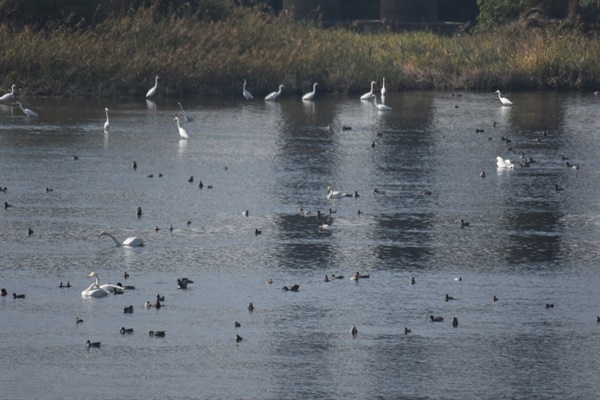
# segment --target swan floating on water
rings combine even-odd
[[[136,247],[140,247],[144,245],[144,243],[143,239],[133,236],[128,238],[124,241],[122,243],[120,242],[114,237],[109,233],[105,231],[101,231],[98,237],[107,236],[111,238],[118,245],[116,246]]]
[[[99,278],[97,274],[93,271],[88,274],[88,278],[93,277],[95,278],[95,282],[82,292],[81,295],[83,297],[105,297],[109,294],[116,290],[123,290],[123,288],[116,285],[109,284],[99,285]]]
[[[503,168],[514,169],[514,164],[508,159],[501,159],[503,158],[498,156],[496,159],[497,159],[497,167],[499,168]]]

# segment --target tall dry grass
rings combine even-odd
[[[15,82],[24,91],[39,95],[89,95],[93,96],[138,95],[145,93],[157,74],[162,77],[162,94],[200,94],[224,95],[239,94],[242,79],[247,79],[256,95],[267,93],[283,82],[288,91],[308,91],[313,81],[319,81],[321,90],[334,93],[355,92],[367,90],[371,81],[385,77],[388,90],[417,89],[487,90],[492,89],[597,89],[600,85],[600,35],[586,35],[573,31],[552,31],[526,30],[512,26],[473,35],[440,36],[425,32],[362,34],[343,29],[321,29],[313,23],[299,23],[284,15],[277,17],[240,7],[226,21],[206,22],[199,18],[159,17],[149,9],[104,23],[90,30],[72,32],[66,29],[44,32],[27,29],[15,30],[0,25],[0,48],[4,49],[0,63],[0,86],[6,88]]]

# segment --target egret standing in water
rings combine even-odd
[[[184,118],[185,122],[189,122],[193,121],[193,117],[183,109],[182,105],[179,101],[178,104],[180,107],[182,114]]]
[[[254,98],[251,93],[247,90],[246,89],[246,81],[244,78],[243,89],[242,93],[246,100],[250,100]]]
[[[377,97],[374,93],[372,96],[373,98],[374,104],[379,111],[390,111],[393,110],[389,107],[383,104],[378,104],[377,101]]]
[[[105,108],[106,117],[106,121],[104,125],[104,130],[105,132],[109,132],[110,128],[110,124],[108,112],[109,112],[109,109],[107,108]]]
[[[316,93],[316,86],[319,84],[315,82],[313,86],[313,91],[306,94],[302,97],[302,100],[305,101],[311,101],[314,97]]]
[[[155,85],[147,92],[146,97],[146,98],[150,98],[154,96],[155,95],[157,91],[158,83],[159,76],[156,76],[155,79]]]
[[[374,93],[374,86],[376,83],[377,82],[373,81],[371,83],[371,88],[370,92],[366,93],[359,98],[362,100],[369,100]]]
[[[496,95],[497,93],[500,100],[503,105],[512,105],[513,103],[511,101],[504,97],[501,97],[501,93],[498,89],[495,93]]]
[[[25,114],[28,117],[38,117],[39,115],[33,111],[27,108],[23,108],[22,104],[19,102],[17,102],[17,103],[21,109]]]
[[[385,78],[384,76],[381,90],[381,96],[384,97],[385,97],[386,93],[385,82]]]
[[[17,87],[14,83],[11,88],[11,92],[7,93],[0,97],[0,102],[7,102],[12,101],[15,99],[14,95]]]
[[[188,139],[189,137],[186,130],[182,127],[180,125],[179,118],[175,116],[174,121],[177,121],[177,125],[180,137],[184,139]]]
[[[265,101],[275,101],[281,93],[284,86],[283,84],[280,84],[278,90],[271,93],[265,97]]]

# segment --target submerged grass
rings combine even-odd
[[[0,24],[0,48],[4,49],[0,63],[0,86],[6,88],[15,83],[25,92],[35,95],[72,95],[115,96],[142,95],[151,86],[155,75],[161,76],[161,93],[229,95],[240,93],[242,80],[246,79],[256,96],[273,90],[282,82],[288,91],[305,92],[311,89],[312,82],[319,81],[321,90],[332,93],[346,93],[368,90],[371,81],[385,77],[388,90],[420,89],[482,90],[501,89],[597,89],[600,85],[600,36],[571,31],[527,30],[514,25],[472,35],[441,36],[426,32],[362,34],[345,29],[321,29],[313,23],[296,22],[286,16],[275,17],[253,10],[238,8],[225,21],[207,22],[197,18],[157,17],[152,9],[140,10],[135,14],[107,21],[90,30],[78,31],[59,29],[50,32],[27,29],[16,30]]]

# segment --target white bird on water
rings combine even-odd
[[[377,82],[373,81],[371,83],[371,88],[370,92],[366,93],[359,98],[362,100],[369,100],[374,93],[374,86],[376,83]]]
[[[19,102],[17,102],[17,103],[22,111],[24,112],[27,117],[38,117],[39,115],[33,111],[27,108],[23,108],[22,104]]]
[[[498,89],[495,93],[496,95],[497,93],[500,100],[503,105],[512,105],[513,103],[511,101],[504,97],[501,97],[501,93]]]
[[[302,98],[303,101],[310,101],[314,98],[316,91],[316,86],[319,84],[315,82],[313,86],[313,91],[305,94]]]
[[[122,291],[124,288],[116,285],[109,284],[99,285],[99,277],[95,272],[91,272],[88,274],[88,278],[93,277],[95,278],[95,282],[86,289],[80,293],[82,297],[105,297],[116,290]]]
[[[177,125],[180,137],[184,139],[188,139],[189,137],[187,132],[184,128],[180,126],[179,118],[175,116],[174,121],[177,121]]]
[[[386,93],[385,82],[385,78],[384,76],[381,90],[381,96],[384,97],[385,97]]]
[[[178,104],[179,105],[183,116],[185,121],[188,122],[189,122],[193,121],[193,117],[188,113],[184,110],[182,105],[179,101]]]
[[[146,98],[150,98],[154,96],[155,95],[157,91],[158,83],[159,76],[156,76],[155,79],[155,85],[147,92],[146,97]]]
[[[252,94],[247,90],[246,89],[246,81],[244,78],[243,89],[242,93],[246,100],[250,100],[254,98]]]
[[[379,111],[391,111],[393,110],[389,107],[383,104],[378,104],[377,101],[377,97],[374,93],[372,96],[373,98],[374,104]]]
[[[282,88],[284,88],[284,85],[282,84],[280,85],[279,86],[278,91],[275,91],[271,93],[265,97],[265,101],[275,101],[281,93],[282,92]]]
[[[13,84],[11,88],[11,92],[7,93],[0,97],[0,102],[8,102],[14,100],[14,95],[17,87],[16,84]]]
[[[499,168],[503,168],[514,169],[514,164],[508,159],[502,159],[502,157],[498,156],[497,159],[497,167]]]
[[[104,125],[104,130],[105,132],[109,132],[110,128],[109,113],[108,115],[109,109],[107,108],[105,108],[106,117],[106,121]]]
[[[135,247],[140,247],[144,245],[144,243],[143,239],[133,236],[128,238],[124,241],[122,243],[120,242],[114,237],[109,233],[105,231],[101,231],[98,237],[107,236],[111,238],[118,245],[116,246]]]

